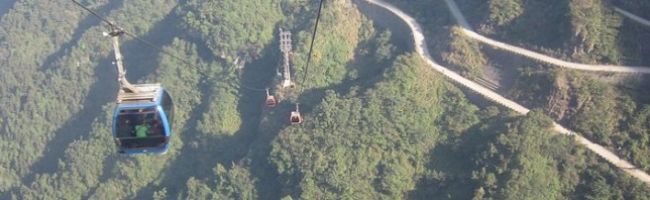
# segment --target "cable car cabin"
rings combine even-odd
[[[271,108],[276,107],[277,103],[277,102],[274,96],[270,95],[269,94],[266,98],[266,99],[265,103],[268,108]]]
[[[296,125],[302,123],[303,121],[302,116],[301,118],[300,112],[296,111],[292,111],[290,117],[290,122],[292,125]]]
[[[129,154],[141,154],[145,153],[162,154],[166,153],[169,147],[169,143],[172,132],[173,108],[173,103],[169,94],[158,84],[141,84],[139,85],[134,85],[138,92],[134,93],[125,92],[121,90],[118,94],[117,106],[114,111],[113,120],[113,133],[114,139],[120,153]]]

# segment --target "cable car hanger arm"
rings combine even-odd
[[[111,37],[115,55],[116,65],[117,70],[118,74],[118,78],[119,88],[126,91],[133,93],[137,93],[139,91],[127,80],[126,75],[126,71],[124,70],[123,63],[123,58],[120,51],[119,41],[119,37],[125,32],[120,28],[115,26],[111,26],[111,31],[108,35]]]
[[[109,25],[110,29],[111,29],[109,33],[105,34],[105,36],[110,36],[112,40],[112,44],[115,56],[115,64],[117,69],[118,75],[118,82],[120,90],[122,90],[133,93],[138,93],[137,89],[127,80],[126,76],[126,72],[123,66],[123,57],[120,50],[119,37],[126,33],[123,29],[95,12],[94,11],[75,0],[71,1],[82,8]]]
[[[187,60],[176,55],[168,52],[166,51],[162,48],[148,41],[138,37],[134,34],[127,31],[116,25],[116,24],[100,15],[89,8],[83,5],[77,1],[75,0],[70,0],[73,2],[77,5],[83,9],[87,11],[99,19],[107,24],[112,28],[110,29],[116,28],[121,30],[122,34],[126,35],[148,46],[174,58],[190,66],[193,66],[193,64]]]

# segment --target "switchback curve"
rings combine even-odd
[[[475,32],[471,28],[471,27],[456,4],[454,0],[445,0],[446,3],[452,15],[461,26],[462,33],[469,37],[496,48],[527,57],[536,60],[562,67],[571,69],[587,71],[613,72],[624,73],[637,73],[650,74],[650,67],[634,66],[603,65],[594,65],[570,62],[559,59],[519,47],[508,44],[486,37]]]
[[[441,65],[437,64],[430,55],[423,32],[423,30],[416,20],[397,8],[386,2],[379,0],[366,0],[366,2],[377,5],[388,10],[397,16],[405,22],[411,30],[414,41],[415,51],[434,69],[456,82],[468,88],[497,103],[513,110],[521,114],[527,114],[530,110],[517,103],[506,98],[497,93],[482,86],[470,80],[465,78]],[[600,145],[592,142],[575,132],[570,130],[555,122],[554,123],[554,130],[561,134],[573,136],[578,143],[583,145],[590,150],[609,162],[616,167],[650,186],[650,175],[628,162],[622,159],[612,152]],[[450,0],[445,0],[445,1],[454,3]]]

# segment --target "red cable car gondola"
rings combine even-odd
[[[302,118],[300,113],[299,110],[299,106],[300,105],[296,104],[296,110],[291,112],[289,120],[290,120],[290,124],[294,125],[301,124],[303,122],[303,118]]]

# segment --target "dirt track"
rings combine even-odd
[[[441,65],[437,64],[430,55],[421,26],[411,17],[397,8],[387,3],[380,0],[366,0],[366,2],[377,5],[388,10],[406,22],[410,28],[414,39],[414,43],[415,51],[424,58],[427,63],[434,69],[456,82],[466,87],[499,104],[509,108],[521,114],[527,114],[530,110],[522,106],[517,103],[506,98],[493,91],[486,88],[470,80],[465,78]],[[559,133],[575,137],[576,141],[609,162],[613,165],[641,181],[650,185],[650,175],[641,170],[637,169],[635,166],[624,160],[602,146],[592,142],[578,134],[554,122],[554,129]],[[445,0],[455,17],[462,17],[459,23],[464,26],[469,26],[455,4],[452,0]],[[623,72],[633,72],[650,73],[650,69],[645,68],[623,67],[618,67],[622,70],[632,70],[630,71],[620,71]],[[644,70],[642,72],[636,70]]]
[[[498,41],[492,39],[479,34],[473,31],[471,27],[453,0],[445,0],[452,15],[460,25],[463,32],[466,36],[470,37],[490,46],[533,59],[555,65],[561,67],[573,69],[577,70],[609,72],[630,73],[639,73],[650,74],[650,67],[634,66],[603,65],[595,65],[569,62],[545,55],[519,47],[511,45]],[[648,24],[650,27],[650,22],[646,21]]]

